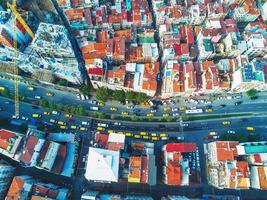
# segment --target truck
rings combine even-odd
[[[93,106],[89,108],[91,109],[89,110],[98,111],[99,109],[99,108],[95,106]]]

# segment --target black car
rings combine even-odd
[[[242,101],[239,101],[235,102],[235,105],[239,105],[242,104]]]
[[[226,107],[226,104],[222,104],[219,106],[223,107]]]

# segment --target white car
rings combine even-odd
[[[184,140],[184,137],[183,136],[179,136],[178,135],[177,140]]]
[[[41,99],[41,96],[37,96],[36,94],[35,99]]]
[[[28,117],[22,116],[22,120],[28,121]]]
[[[173,116],[179,116],[179,113],[175,112],[177,113],[173,113]]]
[[[228,130],[227,133],[230,134],[235,134],[235,131],[231,130]]]
[[[82,121],[82,123],[80,124],[85,125],[89,125],[90,123],[86,121]]]
[[[215,135],[217,136],[213,136],[213,139],[219,139],[219,135]]]
[[[15,119],[19,119],[19,116],[13,115],[12,114],[12,118]]]
[[[178,108],[172,108],[173,113],[174,112],[178,111]]]
[[[114,125],[119,126],[122,124],[119,122],[114,122]]]
[[[133,109],[135,107],[131,105],[130,105],[125,108],[129,109]]]
[[[54,110],[53,109],[52,114],[57,115],[59,115],[59,112],[58,112]]]
[[[188,127],[190,125],[186,123],[182,123],[183,128],[184,127]]]

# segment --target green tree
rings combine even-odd
[[[117,90],[113,92],[113,96],[114,100],[121,102],[125,101],[125,92],[122,90]]]
[[[80,93],[82,93],[84,95],[90,96],[91,91],[89,86],[85,85],[82,85],[79,89]]]
[[[8,98],[12,97],[11,96],[11,94],[9,88],[5,88],[2,92],[1,90],[1,96]]]
[[[98,118],[103,119],[107,118],[106,117],[106,114],[103,112],[98,112]]]
[[[181,118],[183,121],[187,121],[189,118],[189,116],[185,114],[183,114],[182,113]]]
[[[86,115],[86,110],[84,106],[80,105],[78,105],[76,109],[76,114],[81,115]]]
[[[126,100],[134,100],[135,98],[135,93],[131,91],[127,91],[126,90],[125,95]]]
[[[62,86],[68,86],[69,84],[67,80],[64,79],[60,79],[55,83]]]
[[[28,127],[27,123],[22,123],[19,129],[20,129],[21,132],[25,134],[27,132],[28,128]]]
[[[141,103],[148,100],[150,98],[144,93],[137,93],[135,99],[138,103]]]
[[[6,125],[10,124],[9,123],[9,120],[6,118],[1,118],[0,120],[0,124],[1,126]]]
[[[107,102],[110,92],[108,89],[109,88],[101,87],[97,89],[96,93],[96,97],[97,99],[105,102],[106,100]]]
[[[40,100],[39,101],[39,105],[43,107],[49,107],[49,103],[46,99],[42,99]]]
[[[132,115],[131,118],[132,121],[138,121],[138,116],[136,115]]]
[[[253,97],[252,98],[257,96],[258,91],[256,89],[252,89],[246,92],[246,93],[249,97]]]

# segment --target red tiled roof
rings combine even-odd
[[[105,147],[107,145],[108,139],[108,135],[99,133],[95,135],[95,137],[96,143],[100,144],[100,145]]]
[[[58,150],[56,158],[53,166],[51,170],[52,172],[56,174],[60,174],[64,166],[66,156],[67,152],[67,148],[66,145],[62,144],[61,143],[59,150]]]
[[[165,145],[165,150],[168,152],[192,152],[196,151],[196,144],[194,143],[169,143]]]
[[[182,171],[181,167],[177,162],[173,162],[169,161],[166,167],[166,171],[165,172],[167,176],[167,184],[170,185],[180,185],[182,180]]]
[[[26,164],[30,164],[32,156],[33,156],[35,146],[36,146],[39,140],[37,137],[31,136],[30,136],[27,141],[26,143],[25,150],[24,148],[23,153],[21,157],[20,156],[20,160]]]
[[[88,70],[88,74],[93,75],[97,75],[102,76],[103,74],[103,69],[101,68],[89,68]]]

